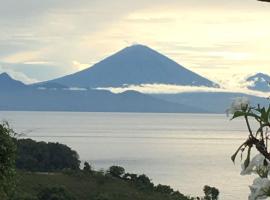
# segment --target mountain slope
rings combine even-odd
[[[126,84],[130,85],[131,84],[151,84],[155,83],[166,84],[185,85],[200,86],[217,87],[217,85],[211,81],[187,69],[159,53],[143,45],[134,45],[124,49],[89,68],[79,72],[50,81],[53,82],[58,83],[72,87],[88,87],[92,88],[101,87],[120,87]]]
[[[225,112],[230,106],[233,100],[237,97],[247,97],[250,101],[252,105],[256,105],[259,104],[267,106],[269,103],[269,99],[265,98],[249,95],[243,93],[223,92],[184,92],[186,93],[174,94],[162,94],[152,95],[152,96],[168,101],[185,105],[193,107],[198,107],[209,111],[212,113],[225,113]]]
[[[26,88],[27,86],[23,83],[19,81],[12,79],[7,73],[3,73],[1,74],[0,75],[0,89],[3,90],[18,90]]]
[[[247,88],[254,90],[266,92],[270,92],[270,84],[269,86],[270,80],[270,76],[266,74],[260,73],[259,73],[255,74],[255,75],[248,78],[247,77],[247,82],[251,83],[249,84],[251,85]]]

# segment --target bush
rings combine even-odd
[[[30,139],[23,139],[17,141],[17,154],[16,167],[19,169],[35,172],[44,172],[57,171],[61,170],[66,169],[78,170],[80,164],[79,157],[77,153],[67,146],[62,144],[57,143],[53,143],[37,142]]]
[[[125,173],[125,169],[123,167],[117,166],[111,166],[108,171],[109,174],[114,177],[121,178],[121,176]]]
[[[217,200],[219,195],[219,190],[217,188],[208,186],[206,185],[203,190],[205,194],[205,195],[204,199],[207,200]]]
[[[160,185],[158,185],[155,187],[155,191],[163,194],[171,194],[175,191],[169,186],[165,185],[158,184]]]
[[[92,168],[88,162],[84,162],[84,166],[83,171],[86,172],[91,173],[92,172]]]
[[[5,124],[0,124],[0,199],[3,200],[7,199],[13,194],[15,185],[15,167],[16,149],[16,145],[14,141],[13,137],[15,134],[12,129],[10,129],[7,123],[3,123]]]
[[[76,200],[75,197],[74,197],[69,193],[67,191],[64,187],[49,187],[42,189],[38,194],[38,200]]]

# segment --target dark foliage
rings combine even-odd
[[[77,200],[63,187],[48,187],[41,190],[38,195],[38,200]]]
[[[160,185],[158,185],[155,187],[155,191],[165,194],[173,194],[174,190],[169,186],[165,185],[158,184]]]
[[[118,166],[111,166],[108,171],[108,174],[112,175],[111,176],[119,178],[123,175],[124,175],[125,171],[126,170],[122,167]]]
[[[21,140],[17,140],[17,154],[16,167],[19,169],[36,172],[48,172],[61,170],[66,169],[71,169],[75,170],[79,169],[80,162],[79,157],[77,153],[67,146],[62,144],[57,143],[53,143],[37,142],[30,139],[23,139]]]
[[[207,200],[217,200],[219,195],[219,190],[217,188],[208,186],[206,185],[203,190],[205,194],[205,195],[204,199]]]
[[[92,168],[90,164],[88,162],[84,162],[83,172],[84,170],[84,172],[88,172],[91,173],[92,172]]]
[[[15,145],[14,140],[12,137],[14,136],[14,132],[10,129],[7,123],[3,124],[0,124],[0,199],[3,200],[9,199],[13,192],[14,192],[15,182],[15,167],[16,147],[16,143]]]

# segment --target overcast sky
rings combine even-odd
[[[246,75],[258,72],[270,73],[270,4],[251,0],[120,0],[15,0],[0,0],[0,72],[5,71],[26,82],[41,81],[72,73],[90,66],[111,54],[125,47],[135,43],[144,44],[162,53],[188,68],[215,81],[228,83],[228,79],[232,85]]]

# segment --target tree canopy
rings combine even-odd
[[[3,123],[5,124],[0,124],[0,199],[2,200],[9,199],[10,196],[13,192],[13,190],[15,186],[15,166],[16,150],[16,146],[13,139],[14,133],[9,127],[7,123]]]
[[[66,169],[79,169],[80,165],[79,157],[76,151],[72,150],[71,148],[63,144],[55,143],[37,142],[33,140],[29,139],[22,139],[17,141],[17,154],[16,167],[19,169],[27,170],[29,171],[48,172]]]

